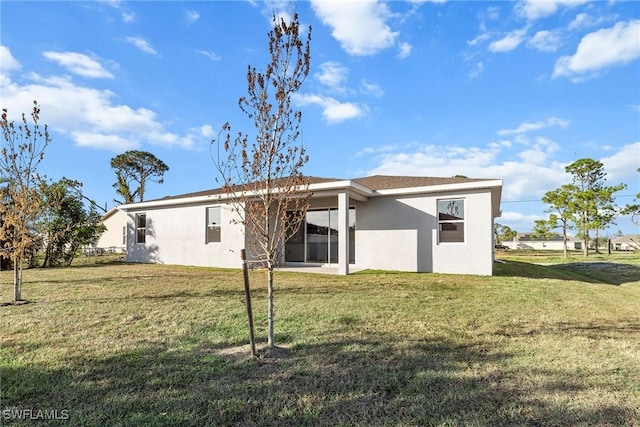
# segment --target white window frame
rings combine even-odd
[[[222,208],[218,205],[219,206],[210,206],[206,207],[205,214],[205,244],[216,243],[220,243],[221,241],[222,228],[221,225]],[[213,224],[210,223],[210,211],[217,209],[218,211],[217,217],[218,222]],[[218,229],[217,240],[213,239],[210,240],[210,228]]]
[[[135,231],[136,235],[135,240],[136,244],[146,244],[146,238],[147,222],[146,213],[136,213],[135,216]],[[144,217],[144,226],[140,228],[139,218]],[[142,231],[142,234],[139,233]],[[142,235],[142,240],[141,238]]]
[[[441,244],[466,244],[466,237],[467,229],[466,218],[467,214],[466,209],[466,200],[463,198],[449,198],[445,199],[438,199],[436,202],[436,211],[437,223],[438,243]],[[441,203],[450,203],[453,202],[462,202],[462,219],[448,219],[444,220],[440,218],[440,207]],[[441,228],[443,224],[462,224],[463,229],[462,233],[462,240],[456,241],[442,240],[441,234],[442,232]]]

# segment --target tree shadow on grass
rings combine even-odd
[[[70,413],[64,425],[174,425],[178,426],[225,425],[467,425],[630,425],[637,415],[632,408],[622,405],[565,406],[539,398],[546,393],[555,395],[578,392],[586,386],[556,372],[531,371],[535,375],[548,377],[541,391],[534,388],[515,365],[510,363],[516,355],[493,350],[490,341],[480,341],[463,345],[444,339],[429,339],[407,342],[392,336],[373,334],[375,338],[348,339],[338,338],[317,344],[301,344],[274,352],[263,352],[261,358],[250,360],[230,356],[230,351],[201,344],[192,346],[145,345],[136,349],[73,360],[65,367],[10,366],[2,370],[2,408],[65,409]],[[57,424],[39,420],[36,425]]]
[[[546,265],[541,265],[515,261],[508,261],[504,264],[495,264],[494,272],[494,276],[536,278],[578,281],[586,283],[615,285],[617,286],[635,282],[640,282],[640,266],[631,264],[603,262],[578,262],[562,264]]]

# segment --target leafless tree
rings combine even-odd
[[[231,197],[232,203],[247,234],[250,253],[264,265],[268,279],[268,347],[275,347],[274,328],[274,268],[282,261],[284,242],[297,231],[304,220],[310,197],[307,178],[302,175],[301,169],[309,160],[301,141],[300,129],[302,113],[293,109],[291,98],[300,88],[310,70],[310,50],[311,28],[302,36],[297,14],[293,13],[289,22],[273,15],[273,28],[268,34],[270,59],[265,71],[257,71],[255,67],[248,66],[247,79],[248,94],[239,99],[239,108],[254,122],[255,134],[252,138],[246,132],[238,132],[235,137],[231,137],[231,126],[226,122],[220,136],[213,146],[217,151],[214,161],[223,181],[223,188]]]

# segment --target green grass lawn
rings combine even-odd
[[[2,425],[196,425],[324,425],[555,426],[640,425],[640,264],[638,257],[586,265],[577,261],[547,266],[515,259],[497,265],[494,277],[364,272],[344,277],[282,272],[276,274],[276,339],[280,346],[270,352],[261,347],[259,359],[250,360],[241,271],[154,265],[102,264],[26,271],[23,295],[30,303],[0,307],[2,326],[0,362]],[[263,272],[251,272],[257,340],[266,342],[266,292]],[[17,420],[8,416],[11,410],[56,411],[67,420]],[[12,296],[11,272],[0,272],[1,301],[8,301]]]

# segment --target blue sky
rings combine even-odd
[[[317,176],[353,178],[374,174],[483,177],[504,179],[501,223],[523,232],[532,229],[534,219],[546,217],[541,195],[570,180],[563,167],[578,159],[587,157],[603,161],[610,184],[627,183],[617,202],[628,204],[640,190],[640,63],[640,2],[632,1],[547,0],[499,1],[313,1],[295,4],[304,26],[312,25],[311,72],[294,101],[303,114],[303,141],[311,157],[304,173]],[[237,107],[237,99],[246,93],[246,66],[265,67],[271,12],[287,11],[288,3],[248,1],[116,1],[60,2],[4,1],[0,3],[0,100],[14,120],[37,99],[42,109],[41,121],[49,125],[53,138],[40,169],[54,180],[65,176],[83,182],[85,193],[99,203],[113,207],[115,174],[109,167],[110,158],[132,148],[151,152],[170,166],[163,185],[150,184],[144,197],[149,199],[217,187],[216,174],[210,155],[210,141],[228,120],[235,130],[252,131],[251,124]],[[620,218],[609,232],[639,233],[628,218]]]

